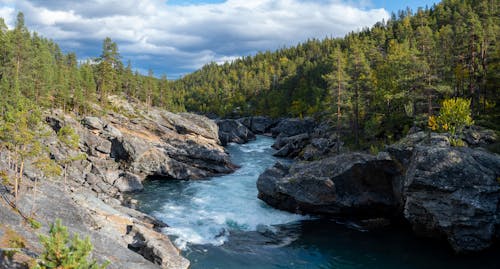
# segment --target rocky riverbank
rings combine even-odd
[[[477,128],[469,128],[463,137],[470,147],[452,147],[447,136],[442,134],[427,134],[423,132],[414,133],[387,148],[376,156],[365,153],[353,152],[336,153],[329,150],[336,147],[319,146],[317,153],[328,149],[328,154],[317,154],[312,158],[303,158],[308,147],[316,146],[319,140],[326,140],[323,145],[338,143],[337,139],[328,137],[310,138],[319,131],[317,127],[311,131],[287,135],[279,134],[275,144],[279,154],[283,149],[300,159],[317,159],[313,161],[300,161],[289,166],[278,163],[264,172],[258,179],[259,198],[274,207],[292,212],[323,215],[357,220],[362,225],[369,227],[387,225],[393,220],[409,224],[416,234],[446,240],[456,252],[461,253],[480,251],[489,247],[500,237],[500,156],[480,148],[497,140],[494,132]]]
[[[11,185],[5,183],[0,186],[3,198],[0,202],[0,248],[9,248],[9,236],[14,235],[22,240],[24,247],[11,259],[1,254],[0,268],[23,268],[42,251],[36,234],[47,234],[49,225],[58,217],[72,234],[76,232],[83,236],[89,236],[94,246],[93,256],[101,261],[108,260],[112,263],[108,268],[189,268],[189,261],[182,257],[167,237],[159,231],[165,224],[147,215],[125,206],[129,202],[124,197],[125,192],[142,190],[142,181],[151,176],[169,179],[200,179],[210,176],[232,172],[236,168],[220,143],[217,124],[205,117],[187,113],[176,114],[153,108],[145,109],[139,105],[112,96],[110,100],[111,110],[99,116],[81,118],[55,110],[46,112],[46,134],[43,143],[47,148],[47,155],[66,169],[66,175],[44,178],[34,164],[26,162],[17,208],[25,215],[32,211],[34,218],[42,224],[42,229],[35,230],[14,210],[6,203],[13,200]],[[56,134],[65,126],[70,126],[80,137],[78,148],[73,149],[60,142]],[[8,175],[14,172],[8,161],[10,154],[4,150],[0,159],[0,171]],[[64,161],[73,158],[72,162]]]

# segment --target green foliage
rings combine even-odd
[[[15,129],[10,119],[17,118],[12,108],[25,107],[26,100],[33,102],[35,108],[58,108],[80,114],[95,112],[100,113],[109,108],[108,97],[117,94],[174,111],[191,111],[216,114],[222,116],[268,115],[274,117],[295,116],[299,117],[310,116],[336,118],[338,132],[351,134],[343,140],[363,145],[376,141],[396,140],[411,126],[422,126],[443,100],[452,96],[470,99],[472,114],[477,122],[499,131],[500,97],[498,93],[500,77],[500,26],[498,8],[486,0],[475,1],[469,0],[457,1],[445,0],[429,8],[420,9],[415,13],[408,9],[393,15],[390,20],[376,23],[373,27],[350,33],[343,38],[312,39],[293,47],[259,53],[222,64],[210,63],[199,70],[174,81],[168,81],[166,75],[156,78],[151,71],[146,77],[133,70],[131,64],[123,65],[117,44],[109,38],[103,40],[101,55],[93,61],[78,64],[76,54],[63,54],[58,45],[29,31],[24,24],[25,16],[20,13],[15,27],[10,31],[0,19],[0,121],[4,129]],[[5,143],[12,148],[11,140],[25,140],[10,136]],[[100,100],[102,109],[95,105]]]
[[[0,243],[6,243],[6,247],[12,250],[3,251],[2,254],[3,255],[11,259],[18,251],[17,249],[25,248],[26,246],[26,240],[20,235],[15,231],[5,226],[4,230],[4,234],[3,238],[0,238]]]
[[[382,149],[378,148],[380,147],[374,144],[370,145],[370,150],[369,148],[370,154],[375,155],[377,155],[380,151]]]
[[[3,170],[0,170],[0,179],[2,180],[2,184],[5,185],[9,185],[10,183],[10,182],[7,171]]]
[[[456,147],[462,147],[466,146],[465,142],[461,139],[460,138],[456,138],[450,137],[450,145]]]
[[[58,132],[57,135],[59,140],[67,146],[73,149],[79,148],[78,147],[80,138],[78,135],[71,126],[67,125],[61,127]]]
[[[73,235],[70,239],[67,228],[61,224],[61,220],[57,219],[51,226],[49,236],[40,235],[40,241],[44,249],[40,257],[40,262],[33,268],[38,269],[58,268],[69,269],[102,269],[107,267],[108,263],[101,265],[98,264],[96,260],[89,260],[88,256],[91,252],[93,247],[88,237],[84,240],[80,239],[78,234]]]
[[[450,136],[450,145],[460,147],[465,146],[465,142],[461,140],[458,136],[462,134],[464,127],[472,125],[475,122],[472,120],[470,107],[471,105],[471,100],[466,99],[462,98],[456,98],[452,99],[447,99],[443,101],[438,117],[431,116],[428,121],[428,125],[431,130],[449,132]]]
[[[35,219],[31,217],[27,219],[27,220],[32,228],[34,229],[38,229],[42,227],[42,224]]]
[[[35,167],[40,171],[41,171],[43,175],[50,178],[51,177],[58,176],[62,174],[61,168],[55,161],[47,157],[40,157],[42,158],[37,158],[33,163],[34,167]]]
[[[454,138],[462,133],[464,127],[472,125],[474,123],[471,116],[471,111],[470,106],[472,101],[467,99],[461,98],[455,98],[453,99],[448,99],[443,101],[439,114],[438,118],[430,117],[429,120],[429,127],[433,130],[437,130],[439,129],[443,131],[449,132],[453,139]]]

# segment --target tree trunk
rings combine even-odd
[[[340,153],[340,138],[341,118],[341,106],[340,108],[341,102],[341,66],[340,55],[338,58],[338,67],[337,65],[338,73],[338,87],[337,106],[337,141],[336,145],[337,149],[337,153]]]
[[[67,191],[67,163],[64,167],[64,189],[66,193]]]
[[[358,87],[355,87],[355,91],[354,116],[354,125],[355,139],[355,143],[358,148],[359,146],[359,103],[359,96]]]

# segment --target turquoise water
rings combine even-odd
[[[363,268],[451,268],[455,269],[468,268],[500,268],[500,263],[495,262],[495,250],[477,256],[459,257],[454,255],[446,244],[416,238],[406,230],[388,230],[373,232],[363,232],[329,219],[320,219],[288,213],[271,208],[257,198],[256,179],[267,167],[272,166],[277,159],[272,156],[272,139],[259,136],[257,140],[244,145],[229,145],[227,149],[235,163],[242,167],[233,174],[202,181],[149,181],[145,186],[145,191],[134,196],[140,201],[139,209],[162,220],[171,226],[164,230],[190,261],[193,269],[241,269],[245,268],[268,269],[288,268],[305,269],[336,268],[340,269]]]

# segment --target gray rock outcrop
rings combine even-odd
[[[399,203],[394,194],[394,175],[400,173],[395,163],[383,156],[377,157],[359,153],[350,153],[312,162],[302,162],[296,163],[289,167],[279,164],[267,170],[258,178],[257,185],[260,199],[277,208],[293,212],[360,218],[389,217],[393,214]]]
[[[149,176],[158,176],[165,179],[199,179],[219,174],[231,173],[236,168],[220,143],[218,128],[215,122],[203,116],[186,113],[175,114],[155,108],[144,110],[141,106],[112,96],[110,101],[114,111],[99,117],[89,116],[81,119],[56,109],[45,115],[47,124],[42,144],[47,145],[48,154],[64,171],[63,175],[41,180],[42,173],[30,160],[26,160],[21,191],[20,212],[36,212],[35,218],[43,224],[42,233],[47,233],[49,224],[59,217],[71,232],[77,232],[84,236],[89,235],[94,246],[93,256],[101,261],[111,260],[110,268],[161,268],[184,269],[189,267],[189,261],[182,257],[167,237],[159,232],[161,221],[121,205],[126,203],[123,193],[143,190],[142,181]],[[0,214],[2,221],[0,228],[0,238],[4,228],[18,231],[29,244],[26,248],[33,257],[40,254],[41,249],[36,235],[22,223],[20,216],[4,204],[0,202]],[[59,140],[56,133],[64,126],[70,126],[79,136],[78,148],[71,148]],[[8,164],[10,153],[2,148],[0,152],[0,171],[13,175],[12,166]],[[12,186],[0,183],[0,190],[4,196],[12,198]],[[38,184],[37,196],[27,195],[36,180]]]
[[[308,118],[303,120],[297,119],[290,119],[282,120],[273,130],[273,135],[277,134],[275,143],[271,146],[277,151],[274,156],[292,158],[309,161],[330,157],[345,151],[343,146],[343,142],[338,139],[334,129],[327,123],[316,125],[313,120]]]
[[[483,150],[465,147],[451,147],[447,134],[416,132],[389,146],[376,156],[358,153],[348,153],[309,162],[297,162],[290,167],[279,164],[266,170],[258,179],[259,198],[274,207],[293,212],[345,217],[356,219],[396,217],[404,218],[416,234],[447,240],[453,249],[459,253],[481,251],[491,246],[500,236],[500,156]],[[493,141],[490,131],[483,131],[475,141]],[[280,147],[287,150],[290,145],[288,138],[276,141]],[[327,145],[329,140],[315,139],[315,143]],[[306,136],[293,138],[293,142],[306,140]]]
[[[217,120],[217,124],[219,127],[219,138],[223,146],[229,143],[235,143],[242,144],[255,139],[255,134],[238,120],[230,119],[225,119],[223,120]]]
[[[456,252],[469,252],[482,250],[492,245],[500,222],[500,184],[497,180],[500,175],[500,156],[483,151],[466,148],[458,148],[427,146],[418,146],[414,152],[406,174],[404,186],[405,200],[404,215],[416,233],[420,235],[445,238]]]
[[[279,121],[278,120],[274,120],[268,117],[260,116],[255,116],[251,117],[248,117],[239,119],[240,122],[255,134],[265,134],[270,133],[271,129],[272,128],[276,126],[276,125]]]
[[[287,137],[294,136],[299,134],[308,133],[312,132],[315,126],[315,121],[311,118],[300,119],[296,118],[288,118],[286,119],[282,119],[275,127],[271,129],[272,135],[274,137],[282,136],[283,137]]]

